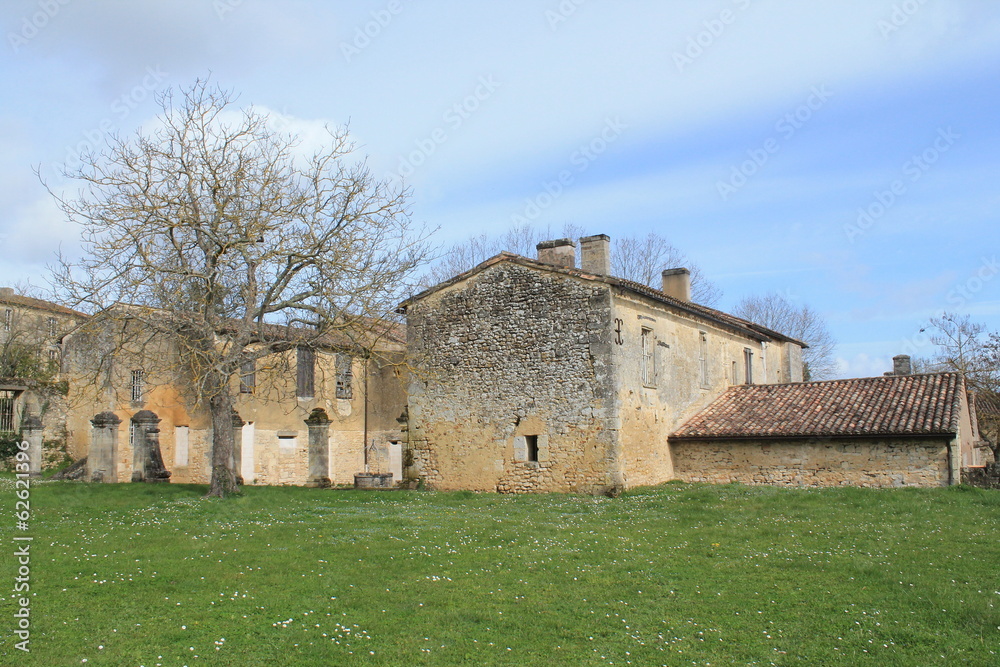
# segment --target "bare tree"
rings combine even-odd
[[[50,190],[66,216],[81,227],[84,255],[76,261],[63,257],[53,269],[53,285],[65,300],[98,314],[95,320],[105,322],[105,341],[119,351],[164,348],[172,354],[147,355],[146,362],[166,365],[150,375],[182,375],[198,403],[209,405],[213,428],[211,497],[234,493],[232,405],[240,371],[248,361],[328,345],[331,338],[357,340],[368,346],[427,254],[427,231],[413,224],[406,209],[407,193],[374,178],[363,160],[356,159],[346,128],[329,129],[329,144],[305,155],[296,137],[271,130],[266,116],[252,109],[238,110],[233,95],[201,79],[185,90],[166,92],[157,98],[162,110],[155,130],[125,138],[113,136],[102,151],[83,156],[83,166],[64,175],[82,183],[82,190],[72,198]]]
[[[703,305],[714,306],[721,300],[722,292],[717,285],[706,279],[702,271],[685,253],[674,246],[662,236],[652,232],[643,238],[625,237],[614,241],[611,254],[612,274],[659,289],[662,283],[662,271],[666,269],[686,267],[691,271],[691,294],[692,300]]]
[[[661,276],[664,269],[686,267],[691,271],[693,300],[704,305],[714,305],[720,300],[722,292],[716,285],[705,278],[702,271],[682,252],[658,234],[652,233],[643,238],[627,237],[613,239],[611,257],[613,275],[647,285],[656,289],[661,288]],[[420,279],[422,286],[429,287],[470,269],[504,250],[533,258],[538,242],[553,238],[550,228],[540,229],[526,224],[513,226],[501,235],[481,234],[446,248],[439,261]],[[561,236],[575,239],[585,234],[583,229],[568,222],[561,230]]]
[[[797,306],[779,293],[769,293],[761,296],[749,296],[742,299],[735,307],[733,314],[806,343],[809,347],[803,351],[803,373],[805,381],[826,379],[833,376],[838,368],[834,357],[835,341],[822,317],[807,305]]]
[[[930,319],[931,342],[938,347],[938,353],[933,360],[935,366],[942,370],[956,372],[962,375],[970,389],[995,391],[998,387],[997,354],[997,333],[990,336],[984,325],[972,321],[970,317],[944,312],[940,317]]]

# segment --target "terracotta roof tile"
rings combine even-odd
[[[679,439],[795,437],[808,436],[932,435],[957,433],[961,407],[962,383],[957,373],[893,376],[775,385],[752,385],[734,386],[677,430],[671,437]]]

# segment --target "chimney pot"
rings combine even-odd
[[[686,268],[665,269],[662,273],[662,290],[666,295],[685,302],[691,302],[690,271]]]
[[[538,261],[548,264],[568,268],[575,268],[576,243],[568,238],[544,241],[536,245]]]
[[[603,234],[584,237],[580,239],[581,253],[581,269],[587,272],[602,275],[610,275],[611,271],[610,250],[610,236]]]

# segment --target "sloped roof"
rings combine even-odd
[[[841,436],[914,436],[953,434],[958,433],[963,383],[956,372],[924,375],[893,376],[775,385],[750,385],[734,386],[677,430],[670,439],[704,439]]]
[[[640,283],[612,276],[590,273],[578,268],[572,268],[557,266],[504,251],[471,269],[427,289],[409,298],[400,305],[399,311],[404,312],[409,305],[421,300],[434,293],[463,281],[501,262],[510,262],[533,269],[565,274],[586,280],[605,283],[658,301],[674,309],[739,332],[758,340],[776,340],[792,342],[804,348],[808,344],[752,322],[706,306],[673,298],[661,291]]]
[[[0,295],[0,303],[46,311],[58,314],[70,316],[78,318],[85,318],[90,317],[86,314],[52,302],[15,294],[11,295]]]
[[[982,392],[978,392],[975,396],[976,409],[979,415],[996,418],[1000,416],[1000,398],[997,394]]]

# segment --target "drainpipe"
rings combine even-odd
[[[370,472],[369,467],[368,432],[368,412],[369,400],[368,389],[369,385],[368,378],[368,358],[365,356],[363,369],[364,375],[364,397],[363,434],[364,464],[366,473]]]

